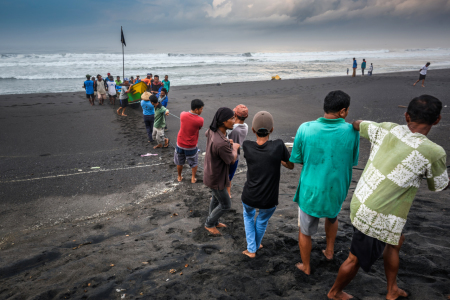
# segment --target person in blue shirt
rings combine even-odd
[[[167,94],[168,92],[166,88],[160,88],[158,96],[158,102],[160,102],[163,107],[167,108],[168,101],[169,99]],[[166,121],[165,131],[167,131],[168,130],[167,126],[167,122]],[[164,118],[166,118],[166,115],[164,115]]]
[[[141,106],[143,110],[143,112],[144,124],[145,124],[148,137],[148,143],[153,142],[153,136],[152,138],[154,119],[154,113],[155,115],[154,106],[150,101],[150,96],[152,95],[148,92],[144,92],[141,96]]]
[[[90,81],[91,76],[90,75],[86,75],[87,80],[84,82],[83,87],[86,91],[86,97],[88,98],[91,105],[91,106],[94,105],[94,83],[91,79]]]
[[[136,75],[136,79],[134,83],[136,84],[137,83],[141,82],[140,76],[138,75]]]
[[[355,58],[353,58],[353,72],[352,77],[356,77],[357,62]]]

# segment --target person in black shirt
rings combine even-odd
[[[272,141],[268,139],[273,130],[273,118],[271,114],[265,111],[260,111],[255,116],[252,123],[252,131],[256,134],[257,138],[256,142],[247,140],[243,142],[244,157],[247,162],[247,180],[245,183],[241,199],[243,203],[243,213],[247,243],[247,249],[242,253],[252,258],[254,258],[258,249],[262,248],[261,241],[264,235],[269,219],[273,214],[278,204],[278,199],[280,175],[280,164],[289,169],[294,169],[294,164],[289,161],[290,154],[283,141],[279,139]],[[255,222],[256,209],[260,210]]]
[[[159,76],[155,74],[153,82],[151,84],[151,93],[154,94],[158,94],[160,89],[165,86],[164,85],[163,82],[159,80]]]

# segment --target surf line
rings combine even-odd
[[[110,169],[101,169],[92,171],[80,172],[69,174],[55,175],[40,177],[35,178],[23,179],[4,181],[0,181],[0,184],[5,183],[9,183],[22,182],[38,180],[56,178],[73,176],[94,173],[103,172],[116,171],[132,169],[139,168],[149,167],[163,165],[167,163],[159,163],[157,164],[146,165],[142,165],[127,167],[118,168]]]

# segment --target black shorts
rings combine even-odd
[[[124,108],[128,106],[128,98],[126,99],[121,99],[120,101],[120,105],[123,109]]]
[[[116,98],[117,96],[118,95],[113,95],[107,94],[110,96],[108,97]]]
[[[86,98],[91,99],[89,98],[94,98],[94,94],[86,94]]]
[[[425,80],[426,76],[427,75],[424,75],[420,74],[419,79],[420,80]]]
[[[354,227],[353,226],[354,231],[350,249],[351,253],[356,256],[362,269],[366,272],[368,272],[371,270],[371,266],[382,256],[386,245],[386,243],[378,240],[372,237],[366,235]]]

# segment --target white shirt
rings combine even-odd
[[[108,94],[112,96],[116,95],[116,85],[114,81],[109,81],[107,82],[108,90]]]
[[[421,69],[420,74],[422,75],[426,75],[427,73],[428,68],[426,65]]]

